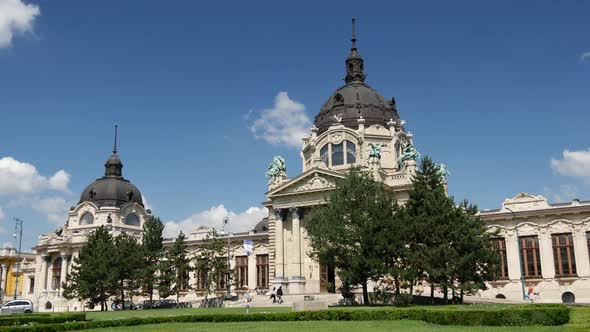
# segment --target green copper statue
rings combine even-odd
[[[266,173],[266,177],[269,178],[275,178],[281,174],[281,172],[286,172],[286,167],[285,160],[280,156],[275,156],[273,159],[272,163],[268,166],[268,169]]]
[[[369,145],[371,148],[371,150],[369,154],[369,159],[374,158],[378,159],[379,161],[381,158],[381,148],[384,147],[384,144],[375,144],[369,143]]]
[[[411,143],[408,143],[402,150],[401,156],[398,159],[398,166],[401,170],[404,166],[404,162],[408,160],[414,160],[420,155],[418,151],[415,149]]]

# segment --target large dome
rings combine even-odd
[[[358,128],[358,121],[360,117],[364,118],[364,125],[368,126],[376,124],[386,125],[391,120],[395,121],[399,120],[399,116],[395,104],[394,98],[387,100],[364,82],[366,77],[364,70],[364,61],[357,49],[356,44],[356,39],[353,33],[352,46],[351,51],[345,62],[346,66],[346,74],[345,78],[346,84],[335,92],[322,107],[320,111],[315,118],[314,124],[318,129],[320,133],[325,132],[334,123],[341,122],[344,126],[355,129]]]
[[[130,202],[139,204],[143,206],[141,191],[128,180],[122,177],[122,172],[123,164],[117,155],[115,150],[109,159],[105,162],[105,176],[96,180],[85,188],[81,195],[80,203],[88,201],[93,203],[100,207],[105,206],[110,206],[119,207]]]
[[[321,133],[325,131],[341,117],[341,122],[344,126],[355,129],[358,128],[358,119],[362,116],[365,120],[365,126],[376,124],[384,125],[391,120],[397,121],[399,118],[398,112],[395,108],[395,102],[393,98],[389,100],[386,99],[376,91],[363,82],[351,82],[335,91],[334,93],[321,108],[320,112],[316,115],[314,123]]]

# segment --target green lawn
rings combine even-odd
[[[96,331],[130,331],[134,330],[147,331],[283,331],[333,331],[337,332],[352,331],[490,331],[590,331],[590,307],[572,307],[572,312],[569,324],[561,327],[469,327],[436,325],[418,321],[311,321],[289,322],[251,322],[229,323],[171,323],[163,324],[101,329]],[[88,312],[87,319],[99,320],[134,317],[159,316],[188,314],[245,313],[245,308],[213,308],[195,309],[170,309],[115,312]],[[488,309],[509,308],[516,305],[495,305],[434,306],[427,306],[422,308],[455,310],[462,309]],[[291,307],[254,307],[249,312],[286,312],[291,311]],[[367,310],[384,309],[388,307],[338,307],[339,310]]]
[[[527,331],[544,332],[565,331],[563,327],[464,327],[435,325],[417,321],[356,321],[352,322],[336,321],[302,321],[300,322],[253,322],[231,323],[188,323],[184,324],[180,323],[126,327],[94,330],[103,332],[114,331],[208,331],[214,332],[221,331],[261,331],[265,332],[276,331],[303,331],[307,332],[322,331],[332,331],[336,332],[353,331],[365,331],[369,332],[390,331],[472,331],[476,332]]]

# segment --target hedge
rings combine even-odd
[[[280,313],[232,314],[190,315],[147,317],[137,317],[122,319],[91,321],[80,321],[57,324],[44,324],[25,326],[17,326],[0,328],[0,331],[37,331],[41,332],[64,331],[87,329],[169,323],[232,322],[285,321],[358,321],[381,320],[417,320],[435,324],[474,326],[482,325],[489,326],[520,326],[543,325],[562,325],[568,323],[570,310],[567,306],[559,307],[539,307],[487,310],[474,309],[460,310],[409,308],[376,310],[333,310],[298,312]]]
[[[86,321],[86,313],[66,313],[64,314],[24,314],[5,316],[0,316],[0,326],[7,326],[20,325],[32,323],[41,324],[45,324],[60,323],[78,321]]]

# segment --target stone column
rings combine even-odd
[[[1,292],[0,297],[1,298],[3,299],[6,294],[6,282],[7,266],[6,264],[2,264],[0,267],[0,282],[1,280],[0,289],[1,287],[0,292]]]
[[[255,253],[251,253],[248,257],[248,288],[251,289],[255,289],[257,286],[257,278],[256,261],[256,257]]]
[[[47,271],[46,288],[48,291],[52,291],[53,289],[53,262],[54,258],[50,256],[48,256],[47,267]]]
[[[300,219],[302,215],[302,208],[291,208],[292,220],[292,237],[294,245],[293,252],[292,266],[291,271],[295,274],[289,278],[289,285],[288,289],[290,294],[300,294],[304,292],[305,282],[305,277],[303,276],[301,248],[301,243],[302,239],[301,234]]]
[[[283,284],[285,280],[284,257],[284,244],[283,215],[283,211],[280,209],[274,209],[273,211],[275,215],[275,283],[277,287]]]
[[[64,283],[65,283],[68,271],[68,256],[64,254],[61,255],[62,262],[61,266],[60,283],[59,289],[61,290],[62,289],[61,285]]]
[[[39,282],[41,292],[42,291],[44,291],[48,289],[47,284],[47,273],[48,265],[47,263],[49,259],[48,256],[41,256],[41,276]]]
[[[511,281],[520,281],[521,275],[521,271],[519,255],[521,254],[518,249],[518,239],[513,228],[512,230],[507,230],[506,237],[505,236],[508,265],[508,276]]]
[[[555,267],[554,263],[553,254],[552,240],[547,228],[542,228],[539,234],[539,250],[541,261],[542,277],[545,279],[551,279],[555,277]]]
[[[573,235],[574,250],[576,266],[576,272],[579,277],[587,278],[590,277],[590,261],[588,248],[587,244],[586,231],[583,227],[583,225],[575,225]]]

